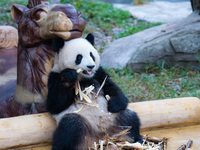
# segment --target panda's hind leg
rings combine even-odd
[[[128,136],[132,138],[133,140],[133,142],[138,142],[142,144],[143,142],[143,140],[140,134],[140,120],[136,113],[136,112],[133,111],[128,109],[124,109],[126,110],[121,111],[117,114],[116,121],[117,126],[121,126],[119,127],[124,130],[130,127],[129,134]]]
[[[87,149],[87,145],[86,138],[88,135],[88,128],[87,124],[82,117],[77,114],[73,113],[74,114],[68,114],[63,117],[54,133],[52,146],[52,150],[83,150]]]

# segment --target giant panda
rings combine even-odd
[[[68,41],[65,41],[60,38],[53,39],[53,47],[56,53],[54,65],[48,79],[48,92],[46,104],[48,112],[53,115],[57,122],[57,127],[54,133],[52,147],[53,150],[86,150],[106,135],[108,134],[111,136],[130,127],[129,134],[122,137],[126,140],[133,142],[138,142],[142,143],[142,138],[140,134],[140,121],[135,111],[127,109],[128,100],[117,85],[113,82],[111,78],[100,65],[100,57],[97,51],[93,46],[94,42],[94,37],[92,34],[88,34],[86,38],[79,38]],[[82,90],[92,85],[94,88],[93,92],[88,95],[89,98],[96,101],[92,104],[80,102],[80,98],[75,92],[75,84],[78,79]],[[95,95],[104,81],[105,79],[105,83],[96,99],[95,100]],[[79,68],[83,70],[81,73],[76,73]],[[106,95],[109,95],[109,100],[106,99]]]

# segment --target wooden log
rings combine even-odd
[[[133,103],[129,104],[129,108],[137,112],[141,120],[141,127],[144,131],[145,130],[153,128],[170,127],[176,126],[191,125],[200,123],[200,116],[199,118],[200,110],[200,101],[198,98],[192,97],[187,97],[185,98],[170,99],[162,100],[149,101],[147,102]]]
[[[200,117],[199,119],[200,109],[200,100],[197,98],[193,98],[192,97],[188,98],[173,99],[152,101],[145,102],[131,103],[128,108],[135,110],[138,114],[141,120],[142,126],[143,129],[163,127],[180,126],[185,125],[196,124],[200,123]],[[43,143],[47,142],[51,142],[52,136],[56,126],[54,119],[47,113],[41,113],[43,114],[30,115],[17,117],[0,119],[0,149],[3,149],[35,144]]]
[[[199,118],[200,110],[200,101],[198,98],[192,97],[186,97],[184,98],[170,99],[153,101],[134,103],[129,104],[129,108],[137,112],[141,120],[142,126],[140,127],[144,130],[153,128],[170,127],[176,126],[191,125],[200,123],[200,116]]]
[[[197,150],[200,146],[200,142],[199,144],[200,139],[199,134],[197,134],[200,130],[200,120],[199,116],[200,110],[200,101],[198,98],[188,97],[189,98],[184,98],[164,100],[144,102],[139,103],[130,104],[129,108],[135,110],[138,114],[141,120],[142,127],[142,131],[141,134],[148,135],[152,137],[163,138],[164,136],[168,138],[169,138],[167,142],[167,149],[170,150],[177,150],[180,145],[187,142],[189,139],[193,139],[193,144],[191,149]]]
[[[52,135],[56,126],[56,124],[54,120],[49,114],[45,113],[42,114],[30,115],[29,115],[17,117],[0,119],[0,149],[10,148],[15,147],[17,147],[25,145],[36,144],[40,143],[51,142],[52,138]]]

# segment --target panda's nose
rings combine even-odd
[[[96,66],[94,65],[89,65],[87,67],[90,69],[92,69]]]

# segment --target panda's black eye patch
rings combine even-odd
[[[95,58],[92,52],[90,52],[90,55],[94,62],[95,62]]]
[[[80,64],[82,60],[83,56],[80,54],[78,54],[75,61],[76,65]]]

